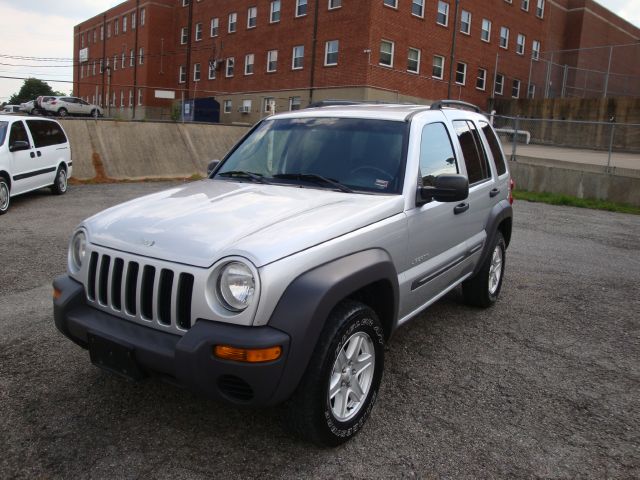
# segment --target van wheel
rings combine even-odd
[[[377,398],[384,365],[384,338],[383,329],[374,311],[364,304],[353,301],[344,301],[333,310],[327,321],[303,378],[295,393],[286,405],[287,426],[300,436],[322,446],[336,446],[347,441],[361,429],[369,416]]]
[[[0,215],[5,214],[8,210],[10,203],[10,190],[7,182],[4,177],[0,177]]]
[[[57,195],[61,195],[66,193],[68,185],[67,173],[64,167],[59,167],[56,175],[54,183],[51,188],[53,193]]]
[[[64,108],[60,108],[57,113],[59,117],[64,117],[68,116],[68,111]]]
[[[472,278],[462,283],[464,300],[467,304],[480,307],[488,307],[494,304],[498,297],[502,286],[505,266],[506,252],[506,245],[502,233],[498,231],[493,242],[491,252],[485,260],[480,271]]]

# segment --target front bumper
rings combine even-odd
[[[224,400],[232,403],[256,406],[269,405],[277,402],[275,394],[281,380],[289,351],[290,337],[286,333],[271,327],[244,327],[203,320],[196,321],[192,328],[183,336],[175,335],[124,320],[87,306],[83,286],[68,276],[64,275],[54,279],[53,287],[61,293],[54,301],[54,316],[56,326],[60,332],[85,349],[89,348],[89,338],[96,337],[112,342],[130,351],[136,365],[144,375],[157,375],[170,382],[204,394],[209,397]],[[222,360],[213,355],[214,345],[230,345],[242,348],[266,348],[277,345],[282,346],[283,352],[278,360],[265,363],[251,364]]]

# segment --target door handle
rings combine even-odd
[[[31,158],[35,158],[35,156],[36,156],[34,152],[32,152],[34,151],[30,152],[30,156]]]
[[[36,152],[38,157],[41,157],[42,155],[40,151],[38,151]]]
[[[461,203],[455,207],[454,208],[454,214],[457,214],[455,215],[462,213],[466,211],[470,208],[470,205],[467,203]]]
[[[490,197],[492,198],[496,196],[500,193],[500,190],[497,188],[495,188],[490,191]]]

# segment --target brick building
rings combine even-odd
[[[103,105],[110,105],[111,115],[126,118],[168,118],[176,115],[175,103],[182,99],[213,97],[221,104],[220,122],[253,122],[267,114],[272,106],[278,111],[300,108],[311,102],[331,98],[409,102],[424,102],[449,96],[487,106],[490,98],[522,98],[550,93],[539,87],[542,68],[536,68],[541,52],[600,45],[638,43],[640,30],[591,0],[350,0],[129,0],[74,27],[74,94]],[[580,56],[572,55],[571,61],[580,66]]]

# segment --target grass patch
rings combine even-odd
[[[612,202],[604,200],[584,199],[566,195],[549,193],[532,192],[521,190],[515,190],[513,193],[515,199],[519,200],[556,205],[560,205],[609,211],[614,212],[640,215],[640,208],[632,205]]]

